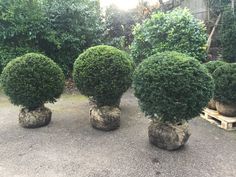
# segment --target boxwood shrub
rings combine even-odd
[[[223,62],[225,61],[219,60],[215,60],[217,61],[210,61],[206,63],[205,62],[205,66],[210,74],[214,74],[212,73],[219,67],[227,63]]]
[[[143,24],[139,24],[135,27],[134,32],[134,40],[131,46],[131,52],[133,57],[136,64],[140,63],[142,60],[158,52],[168,51],[172,51],[172,50],[187,54],[201,61],[205,61],[207,55],[206,50],[207,36],[206,29],[203,23],[197,19],[186,9],[181,9],[177,9],[167,13],[159,12],[151,16],[151,18],[146,20]]]
[[[34,53],[29,53],[13,60],[7,64],[2,73],[1,82],[4,92],[9,96],[12,103],[16,105],[20,105],[29,109],[32,110],[41,106],[46,102],[50,102],[52,103],[56,101],[56,98],[60,98],[59,97],[63,91],[64,85],[64,76],[62,71],[57,64],[47,57],[43,55]]]
[[[134,74],[134,84],[135,94],[139,101],[141,108],[147,116],[154,120],[156,119],[160,119],[165,122],[170,122],[175,123],[180,122],[183,120],[188,120],[198,115],[212,97],[213,93],[214,85],[213,79],[204,66],[200,64],[200,62],[193,58],[177,52],[164,52],[162,53],[158,53],[143,61],[137,68]]]
[[[230,104],[235,104],[236,102],[236,64],[230,64],[228,63],[224,65],[215,70],[213,74],[213,77],[215,81],[215,97],[214,99],[223,103]]]
[[[77,60],[75,61],[73,75],[76,84],[81,93],[87,96],[92,96],[99,106],[108,105],[115,105],[122,95],[130,86],[132,82],[132,78],[134,67],[133,61],[129,58],[128,54],[116,48],[109,46],[101,45],[99,46],[91,47],[79,56]]]

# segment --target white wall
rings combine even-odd
[[[207,0],[186,0],[182,3],[181,7],[185,7],[189,8],[194,15],[198,18],[204,21],[207,21],[208,16],[207,7]]]

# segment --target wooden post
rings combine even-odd
[[[221,14],[220,14],[217,19],[212,30],[210,35],[209,36],[207,43],[207,48],[208,46],[207,51],[208,54],[211,46],[212,38],[218,25],[221,18]]]
[[[207,7],[208,5],[207,10],[207,12],[208,16],[207,14],[208,18],[207,16],[208,20],[207,22],[209,23],[210,21],[210,2],[211,1],[207,0]]]

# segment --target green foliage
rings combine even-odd
[[[236,103],[236,64],[230,64],[228,63],[224,65],[215,70],[214,74],[213,72],[213,77],[215,81],[215,100],[225,103]]]
[[[35,0],[30,1],[28,0],[0,0],[0,75],[2,70],[10,60],[29,52],[38,51],[36,50],[37,34],[43,31],[44,27],[43,22],[44,20],[42,12],[40,8],[40,4]]]
[[[0,40],[1,44],[6,45],[13,46],[11,47],[22,45],[35,45],[36,40],[38,33],[43,32],[45,27],[44,22],[44,14],[41,8],[41,5],[39,0],[0,0]]]
[[[218,14],[224,10],[224,7],[230,4],[231,4],[231,0],[209,0],[209,6],[214,13]]]
[[[116,47],[123,50],[128,48],[128,47],[131,43],[133,39],[132,30],[135,25],[139,20],[137,16],[137,12],[134,10],[125,11],[121,10],[117,7],[115,5],[111,5],[106,9],[104,21],[104,25],[105,29],[104,34],[104,39],[106,44],[109,45]]]
[[[59,97],[63,91],[64,85],[64,76],[62,71],[57,64],[52,61],[52,60],[41,54],[30,53],[20,57],[16,58],[7,64],[2,73],[1,81],[4,92],[9,96],[12,103],[16,105],[21,105],[32,110],[42,105],[47,102],[51,102],[52,103],[56,101],[56,98],[60,98]]]
[[[206,29],[203,23],[195,18],[190,14],[189,10],[185,9],[181,9],[177,9],[167,13],[159,12],[151,16],[151,18],[146,20],[142,25],[136,25],[134,32],[134,40],[131,46],[131,50],[133,58],[137,64],[148,57],[158,52],[173,50],[183,53],[185,53],[201,61],[205,61],[206,57],[206,48],[207,38]]]
[[[222,19],[222,23],[220,32],[221,38],[221,43],[223,50],[222,55],[225,61],[230,62],[236,62],[236,52],[235,48],[236,44],[236,15],[234,15],[230,7],[227,7],[223,13]]]
[[[209,73],[212,74],[213,74],[214,71],[219,67],[227,63],[223,62],[225,61],[219,60],[215,60],[217,61],[210,61],[206,63],[205,64],[206,69],[207,68]]]
[[[81,93],[87,96],[91,96],[95,99],[99,106],[108,105],[115,105],[122,95],[130,86],[132,82],[132,77],[134,66],[132,61],[129,57],[128,54],[115,48],[110,46],[102,45],[90,48],[83,53],[79,57],[75,62],[73,76],[76,84]]]
[[[8,50],[9,55],[15,55],[10,52],[17,48],[22,48],[31,49],[31,51],[37,51],[45,54],[51,58],[62,67],[64,72],[68,75],[71,73],[74,61],[79,53],[91,46],[101,42],[101,22],[99,1],[90,0],[17,0],[0,0],[0,45],[12,49]],[[10,57],[6,60],[12,59]]]
[[[101,43],[102,26],[101,19],[101,15],[99,1],[95,0],[45,0],[44,6],[46,14],[46,21],[51,30],[51,35],[46,39],[42,36],[43,39],[39,41],[40,47],[49,57],[57,59],[61,67],[62,65],[63,70],[68,72],[68,76],[72,70],[74,62],[78,55],[91,46]]]
[[[213,95],[214,83],[212,78],[203,65],[201,65],[199,61],[188,56],[177,52],[168,52],[158,53],[145,60],[139,65],[134,74],[134,83],[135,95],[138,99],[142,110],[153,120],[161,118],[160,119],[165,122],[170,122],[177,123],[183,120],[188,120],[198,115],[212,97]]]

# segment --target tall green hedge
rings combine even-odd
[[[0,48],[7,48],[10,50],[1,50],[0,53],[4,52],[4,61],[2,62],[0,55],[0,65],[5,65],[4,62],[13,59],[11,56],[16,56],[17,54],[16,50],[19,48],[32,49],[27,52],[32,52],[36,51],[44,54],[53,59],[63,70],[65,74],[70,75],[72,71],[74,62],[78,55],[91,46],[101,43],[102,25],[99,1],[89,0],[0,0]]]

